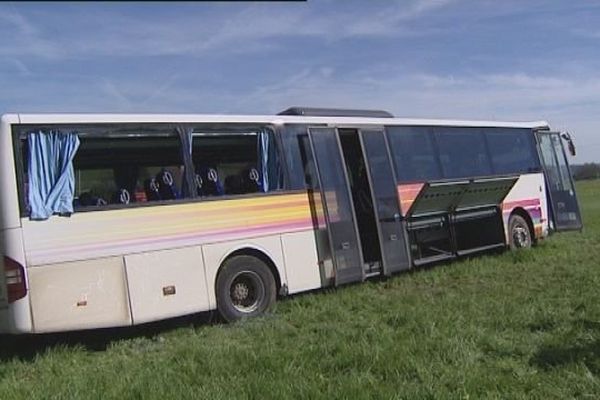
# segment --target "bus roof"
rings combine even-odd
[[[282,124],[291,123],[320,124],[355,125],[370,125],[445,126],[486,127],[527,128],[548,128],[548,123],[544,121],[529,121],[521,122],[470,120],[424,119],[414,118],[385,118],[351,117],[294,116],[284,115],[259,115],[195,114],[135,114],[113,113],[75,113],[71,114],[53,113],[38,114],[6,114],[2,116],[2,122],[26,124],[64,124],[105,123],[239,123]]]

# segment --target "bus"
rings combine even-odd
[[[41,333],[136,325],[178,316],[216,310],[227,322],[257,316],[271,310],[278,297],[393,274],[430,263],[493,249],[528,248],[554,231],[582,229],[582,222],[563,141],[574,151],[569,134],[552,131],[546,122],[465,121],[397,118],[385,111],[305,108],[293,107],[275,115],[81,114],[7,114],[0,119],[0,241],[4,274],[0,274],[0,331],[6,333]]]

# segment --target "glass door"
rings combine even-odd
[[[556,231],[569,230],[577,230],[582,228],[581,214],[579,208],[572,178],[559,133],[555,132],[537,131],[537,135],[540,158],[545,175],[550,207],[550,214],[554,225],[550,227]]]
[[[372,195],[383,265],[384,274],[389,275],[394,272],[408,269],[410,265],[407,243],[405,239],[405,233],[401,218],[401,214],[396,183],[383,130],[360,130],[360,136]]]
[[[364,276],[362,251],[357,228],[353,202],[351,197],[346,169],[342,153],[337,130],[333,128],[319,128],[309,128],[309,138],[323,206],[335,272],[335,285],[364,280]]]

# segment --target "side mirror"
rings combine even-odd
[[[573,141],[571,136],[569,132],[562,132],[560,136],[561,136],[561,138],[567,142],[568,148],[570,155],[574,157],[576,154],[576,149]]]

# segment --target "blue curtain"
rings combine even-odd
[[[73,205],[75,182],[73,166],[72,162],[80,143],[76,133],[65,133],[58,131],[39,132],[29,132],[28,137],[29,154],[28,167],[29,181],[28,196],[31,219],[41,220],[49,218],[52,214],[70,215],[73,211]]]
[[[276,147],[274,140],[274,135],[271,131],[263,130],[258,133],[258,143],[259,169],[261,177],[261,191],[264,192],[280,189],[282,185],[282,173]]]

